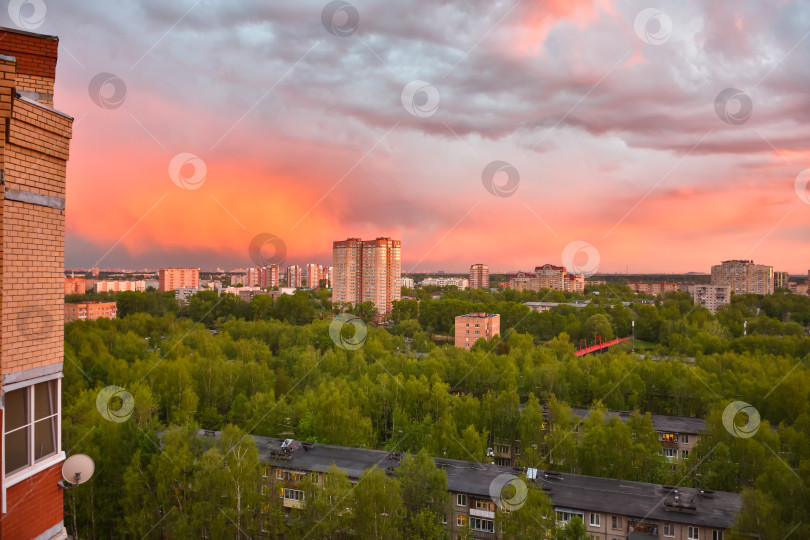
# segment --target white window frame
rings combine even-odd
[[[456,499],[456,506],[466,507],[467,505],[467,498],[466,494],[457,494]]]
[[[675,535],[675,524],[672,522],[665,522],[662,527],[662,533],[664,537],[674,537]]]
[[[713,530],[712,533],[712,540],[723,540],[723,531],[721,530]]]
[[[699,540],[699,527],[695,526],[688,526],[687,533],[687,539],[690,540]]]
[[[591,512],[593,513],[590,513],[589,522],[590,526],[595,527],[600,527],[600,514]]]
[[[3,420],[0,429],[0,436],[2,436],[2,467],[0,467],[0,475],[2,475],[2,514],[7,513],[7,489],[65,460],[66,455],[62,448],[62,407],[61,392],[62,388],[61,381],[63,375],[60,368],[58,372],[6,384],[2,388],[2,394],[3,398],[0,406],[3,410]],[[9,392],[33,386],[40,383],[52,381],[57,380],[56,419],[56,430],[55,453],[32,463],[33,464],[9,475],[5,475],[5,454],[7,447],[5,439],[5,395]],[[28,397],[32,417],[31,421],[32,427],[30,436],[34,438],[33,419],[34,413],[33,400],[33,394],[29,392]],[[29,443],[29,452],[34,453],[34,445]]]

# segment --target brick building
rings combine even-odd
[[[85,294],[86,290],[86,282],[85,278],[65,277],[64,290],[64,295],[81,294]]]
[[[471,265],[469,283],[471,289],[484,288],[489,288],[489,269],[487,265],[479,263]]]
[[[288,287],[298,288],[302,287],[303,279],[303,272],[301,267],[297,265],[288,265],[286,272],[286,279]]]
[[[0,519],[0,539],[33,538],[44,539],[67,538],[63,523],[63,490],[58,484],[65,455],[61,445],[61,383],[64,354],[64,249],[66,166],[74,118],[53,109],[53,95],[59,38],[2,28],[0,32],[0,183],[0,356],[2,407],[2,465],[0,469],[0,493],[2,512]]]
[[[142,292],[146,290],[146,280],[100,280],[95,283],[94,288],[95,292],[116,292],[131,291]]]
[[[478,313],[470,313],[455,317],[455,346],[469,350],[479,338],[485,338],[488,342],[496,335],[500,335],[500,314]]]
[[[669,292],[678,292],[678,283],[660,282],[638,282],[627,282],[625,285],[634,291],[654,295],[662,295]]]
[[[272,264],[267,266],[266,266],[259,269],[259,286],[263,288],[279,287],[279,268],[277,264]]]
[[[65,323],[80,320],[95,320],[99,318],[106,318],[113,319],[117,318],[117,307],[116,302],[83,302],[79,303],[65,303]]]
[[[352,303],[372,301],[380,314],[389,313],[392,308],[392,302],[401,299],[401,241],[381,237],[374,240],[365,241],[355,238],[333,242],[333,269],[331,277],[334,302]]]
[[[200,284],[199,273],[199,269],[189,268],[168,268],[159,270],[159,290],[162,292],[175,290],[182,287],[199,288]]]
[[[550,498],[557,524],[565,525],[575,516],[579,516],[586,528],[587,537],[602,540],[622,539],[643,540],[660,538],[676,540],[720,540],[726,535],[742,505],[740,495],[735,493],[688,488],[556,472],[551,470],[516,468],[482,463],[434,457],[435,466],[443,470],[447,478],[446,514],[442,518],[448,538],[469,538],[477,540],[498,540],[505,537],[501,531],[492,486],[509,482],[529,484],[542,491]],[[306,496],[300,482],[307,477],[322,487],[332,464],[344,471],[351,482],[356,484],[362,472],[375,466],[393,475],[405,456],[398,452],[337,446],[258,436],[253,436],[257,446],[262,472],[260,480],[263,497],[279,497],[285,510],[302,507]],[[201,436],[220,437],[220,432],[201,432]]]
[[[774,293],[774,271],[772,266],[756,264],[751,260],[727,260],[718,265],[711,266],[711,284],[729,286],[733,294],[756,294],[765,295]]]
[[[539,291],[544,289],[571,292],[584,292],[585,282],[585,277],[581,274],[574,274],[568,273],[565,267],[548,264],[541,266],[537,266],[533,272],[519,272],[515,274],[508,275],[508,288],[520,291]]]

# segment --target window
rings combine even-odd
[[[689,451],[687,450],[682,450],[681,453],[683,459],[687,458],[689,454]]]
[[[288,488],[284,488],[283,498],[288,500],[303,501],[304,499],[304,492],[300,490],[292,489]]]
[[[482,500],[476,500],[474,505],[476,509],[494,512],[495,510],[495,506],[494,502],[490,501]]]
[[[663,448],[662,454],[666,457],[668,458],[672,458],[677,457],[677,450],[673,448]]]
[[[279,480],[283,480],[283,470],[281,469],[276,469],[276,479]]]
[[[556,510],[557,518],[557,522],[567,523],[575,516],[579,516],[584,522],[584,513],[566,510]]]
[[[667,537],[674,537],[675,535],[675,527],[674,523],[664,523],[663,526],[663,535]]]
[[[595,527],[599,527],[600,525],[600,514],[595,513],[591,513],[590,516],[590,525]]]
[[[470,520],[472,530],[482,531],[489,532],[494,532],[494,522],[491,520],[473,517]]]
[[[713,530],[712,533],[712,540],[723,540],[723,531],[719,530]]]
[[[466,514],[458,514],[457,517],[457,524],[458,526],[462,526],[466,525],[467,522],[467,518]]]
[[[617,529],[622,529],[622,518],[619,516],[612,516],[612,529],[619,530]]]
[[[699,540],[699,527],[697,527],[689,526],[687,532],[687,538],[690,540]]]
[[[477,331],[476,329],[475,334],[478,335],[479,333],[478,329]]]
[[[60,443],[59,434],[61,429],[59,391],[60,380],[55,379],[6,392],[4,412],[4,439],[3,443],[4,461],[4,472],[7,476],[20,472],[49,457],[57,454]]]
[[[684,443],[689,443],[689,437],[687,434],[683,434],[681,438],[681,442]]]
[[[467,503],[467,496],[464,494],[457,494],[457,503],[456,501],[457,506],[462,506],[466,507]]]

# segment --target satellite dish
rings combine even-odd
[[[92,476],[95,469],[95,465],[92,458],[85,454],[75,454],[65,460],[62,467],[62,475],[65,481],[74,486],[81,484],[89,480]]]

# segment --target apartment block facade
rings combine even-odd
[[[248,287],[254,287],[258,286],[260,280],[259,273],[259,269],[255,267],[250,267],[246,269],[245,274],[244,285]]]
[[[266,266],[259,269],[259,286],[263,288],[271,288],[279,286],[279,268],[277,264],[272,264],[267,266]]]
[[[469,283],[471,289],[485,288],[489,288],[489,267],[485,264],[479,263],[471,265]]]
[[[322,282],[325,288],[330,288],[330,267],[325,266],[318,264],[310,263],[306,265],[307,284],[310,289],[319,289]]]
[[[159,290],[162,292],[176,290],[180,288],[199,288],[200,284],[199,272],[199,268],[166,268],[159,270]]]
[[[658,282],[628,282],[624,284],[634,291],[654,295],[662,295],[671,292],[678,292],[678,283]]]
[[[774,289],[778,288],[785,289],[789,289],[789,272],[774,272]]]
[[[142,292],[146,290],[146,280],[100,280],[95,282],[94,287],[95,292],[118,292],[129,291]]]
[[[65,323],[80,320],[95,320],[99,318],[106,318],[113,319],[117,318],[117,307],[116,302],[84,302],[80,303],[65,303]]]
[[[287,286],[290,287],[298,288],[302,287],[303,279],[303,272],[301,267],[297,265],[288,265],[286,271],[286,278]]]
[[[35,538],[67,538],[63,522],[63,490],[58,484],[65,455],[61,445],[61,384],[64,353],[64,254],[66,170],[74,118],[54,109],[54,84],[59,38],[3,28],[0,32],[0,234],[0,367],[2,403],[2,462],[0,466],[0,539]]]
[[[489,341],[495,336],[500,334],[500,315],[481,312],[477,312],[458,316],[455,317],[455,346],[469,350],[479,338],[483,338]]]
[[[727,260],[718,265],[711,266],[711,285],[724,285],[730,287],[733,294],[756,294],[765,295],[774,293],[774,271],[772,266],[754,264],[753,260]]]
[[[700,305],[709,310],[712,314],[716,314],[721,307],[730,303],[733,290],[732,286],[724,285],[702,284],[696,284],[690,287],[695,305]]]
[[[85,294],[86,290],[86,282],[85,278],[65,277],[64,290],[65,295],[81,294]]]
[[[536,267],[534,272],[519,272],[515,274],[508,275],[508,288],[520,291],[539,291],[543,289],[571,292],[584,292],[585,282],[585,277],[581,274],[574,274],[568,273],[565,267],[557,266],[549,264]]]
[[[498,540],[502,538],[498,521],[496,500],[489,487],[510,479],[543,491],[551,500],[557,525],[565,525],[576,515],[582,519],[589,537],[601,540],[626,539],[722,540],[742,505],[739,494],[578,475],[545,470],[518,468],[434,457],[435,466],[446,471],[448,490],[443,521],[449,538],[456,538],[464,534],[477,540]],[[344,447],[254,436],[260,458],[262,493],[267,497],[279,497],[286,512],[304,506],[306,493],[300,488],[302,480],[307,478],[322,486],[332,464],[345,472],[350,482],[355,485],[363,471],[375,466],[393,475],[405,456],[398,452]],[[200,432],[204,436],[219,437],[219,432]],[[544,536],[538,531],[538,539]]]
[[[344,241],[334,241],[333,246],[333,270],[332,285],[334,302],[354,303],[372,301],[382,316],[391,311],[393,301],[400,300],[401,286],[401,242],[387,237],[381,237],[374,240],[364,241],[358,238],[351,238]]]
[[[464,290],[468,288],[469,282],[467,278],[453,277],[429,277],[424,279],[420,282],[420,286],[427,286],[429,285],[442,287],[449,286],[456,286],[459,290]]]

